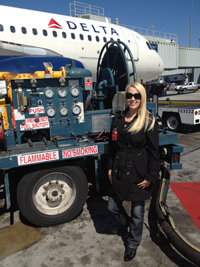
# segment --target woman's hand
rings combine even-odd
[[[151,182],[145,179],[144,181],[136,185],[138,186],[138,187],[143,189],[149,186]]]
[[[108,172],[108,176],[111,183],[112,185],[112,170],[109,170]]]

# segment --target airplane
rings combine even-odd
[[[111,40],[124,42],[129,48],[132,53],[136,67],[137,77],[137,81],[141,81],[146,82],[158,78],[162,73],[164,69],[164,64],[161,58],[144,37],[136,32],[125,27],[107,22],[104,22],[50,13],[0,5],[1,14],[0,19],[0,58],[5,59],[9,57],[28,55],[37,56],[61,56],[75,59],[83,64],[85,68],[89,69],[92,73],[94,83],[96,79],[97,65],[100,52],[105,43]]]

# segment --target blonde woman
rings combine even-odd
[[[159,136],[153,115],[146,110],[146,92],[144,87],[139,83],[128,84],[126,88],[126,102],[128,106],[126,110],[117,112],[114,119],[111,130],[111,136],[109,144],[109,152],[108,175],[111,183],[110,190],[110,196],[108,202],[108,208],[119,223],[119,228],[118,235],[126,234],[128,226],[130,229],[125,246],[124,261],[130,261],[135,257],[137,249],[141,241],[143,228],[144,212],[144,202],[151,197],[152,190],[152,186],[157,180],[159,173],[159,154],[158,150],[159,142]],[[131,217],[128,216],[122,204],[124,200],[131,201]]]

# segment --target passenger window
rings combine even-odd
[[[73,33],[71,33],[71,38],[74,39],[75,39],[75,34]]]
[[[62,37],[65,38],[67,37],[65,32],[62,32]]]
[[[15,33],[15,27],[14,26],[10,26],[10,31],[13,33]]]
[[[52,32],[54,37],[57,37],[57,33],[58,32],[54,31]]]
[[[84,38],[83,34],[81,34],[79,35],[81,40],[84,40]]]
[[[96,36],[96,41],[99,42],[99,38],[100,37]]]
[[[0,31],[4,31],[3,25],[0,24]]]
[[[43,35],[45,36],[49,35],[48,34],[46,30],[43,30]]]
[[[103,41],[106,43],[107,42],[107,38],[105,37],[103,37]]]
[[[88,36],[88,40],[91,41],[92,41],[92,38],[89,34]]]
[[[33,27],[32,31],[34,35],[37,35],[37,30],[34,28]]]
[[[24,27],[22,27],[21,30],[23,34],[26,34],[27,32],[26,28]]]

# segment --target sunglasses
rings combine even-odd
[[[141,95],[142,94],[138,93],[133,94],[128,92],[126,94],[126,99],[131,99],[133,96],[135,99],[136,100],[140,100],[141,99]]]

